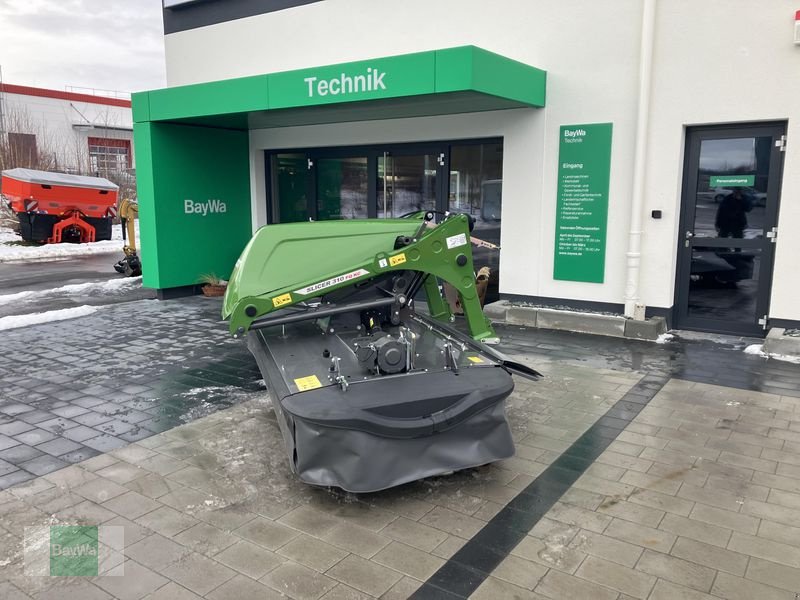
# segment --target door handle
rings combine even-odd
[[[694,237],[694,233],[691,231],[686,231],[685,235],[685,239],[689,240],[690,239]]]

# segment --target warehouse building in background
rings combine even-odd
[[[477,220],[474,236],[500,246],[500,250],[476,249],[476,263],[493,268],[498,297],[540,305],[626,314],[630,317],[665,316],[674,328],[761,336],[769,326],[800,326],[800,285],[795,264],[800,248],[800,154],[793,143],[800,115],[800,40],[795,39],[796,8],[787,0],[550,0],[541,1],[409,0],[401,4],[363,0],[165,0],[164,17],[168,88],[133,95],[145,283],[165,297],[190,291],[204,272],[226,277],[255,228],[271,224],[310,220],[395,217],[420,209],[467,212]]]
[[[26,168],[86,175],[96,175],[111,179],[121,186],[126,194],[134,192],[134,175],[135,171],[132,138],[131,102],[128,94],[103,90],[68,88],[63,91],[0,82],[0,169]]]

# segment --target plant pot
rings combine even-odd
[[[219,297],[224,295],[226,290],[227,285],[209,284],[204,284],[201,289],[204,296],[211,297]]]

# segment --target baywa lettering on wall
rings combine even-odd
[[[226,203],[224,201],[217,199],[210,199],[204,202],[197,202],[187,198],[184,202],[184,210],[185,214],[198,214],[205,216],[209,214],[226,213],[227,209]]]
[[[365,74],[352,76],[342,73],[337,77],[329,79],[320,79],[316,77],[307,77],[303,80],[307,85],[308,97],[347,94],[383,90],[387,89],[384,80],[386,73],[369,67]]]

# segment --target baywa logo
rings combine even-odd
[[[97,526],[53,526],[50,532],[50,574],[54,576],[98,576],[98,535]]]
[[[48,527],[25,527],[25,574],[31,576],[66,576],[70,577],[83,576],[87,577],[104,576],[120,576],[124,574],[124,528],[120,526],[57,525]]]
[[[224,201],[217,199],[210,199],[200,203],[190,199],[184,199],[184,210],[185,214],[198,214],[202,216],[206,216],[209,214],[227,213],[227,206]]]

